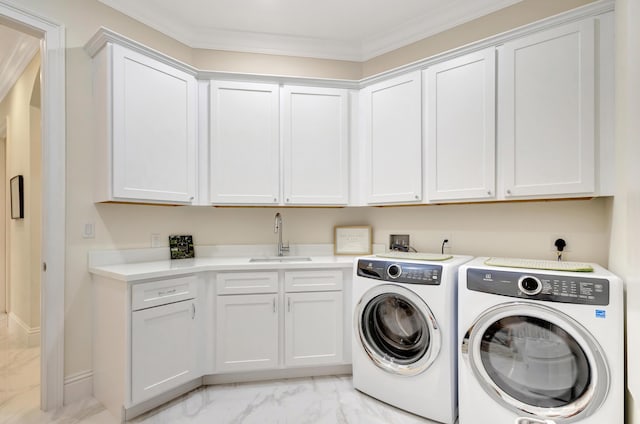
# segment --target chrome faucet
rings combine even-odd
[[[278,233],[278,237],[277,256],[284,256],[285,252],[289,253],[289,247],[288,242],[285,246],[282,241],[282,229],[283,225],[282,218],[280,213],[276,213],[275,218],[274,233]]]

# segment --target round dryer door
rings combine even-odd
[[[467,333],[462,343],[463,358],[487,393],[504,406],[519,413],[523,412],[548,419],[562,419],[565,423],[581,419],[597,410],[606,397],[609,385],[609,372],[600,346],[590,333],[575,320],[556,310],[538,304],[514,302],[492,308],[479,317]]]
[[[440,348],[441,340],[440,330],[431,311],[425,302],[415,293],[401,286],[387,284],[372,288],[363,295],[355,309],[355,329],[361,345],[374,363],[383,370],[391,373],[408,376],[416,375],[427,369],[436,358]]]

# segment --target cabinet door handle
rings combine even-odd
[[[161,291],[158,291],[158,296],[163,296],[172,294],[176,293],[177,289],[175,287],[174,289]]]
[[[194,303],[192,303],[192,320],[195,319],[196,311],[196,307]]]
[[[273,301],[273,311],[275,314],[276,310],[276,300],[274,296]]]
[[[287,298],[288,304],[288,312],[291,312],[291,298],[289,297]]]

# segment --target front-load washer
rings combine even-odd
[[[596,264],[582,264],[502,258],[477,258],[459,268],[458,318],[459,334],[459,424],[558,424],[573,423],[586,424],[623,423],[624,409],[623,289],[621,279]]]
[[[429,419],[449,424],[453,424],[457,416],[456,359],[456,291],[458,267],[473,257],[420,254],[401,255],[401,257],[364,257],[355,259],[354,269],[352,306],[354,325],[352,353],[353,383],[356,389],[391,405]],[[403,255],[419,259],[408,259]]]

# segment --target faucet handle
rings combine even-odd
[[[281,247],[282,252],[289,252],[290,250],[289,242],[287,240],[286,244],[284,241]]]

